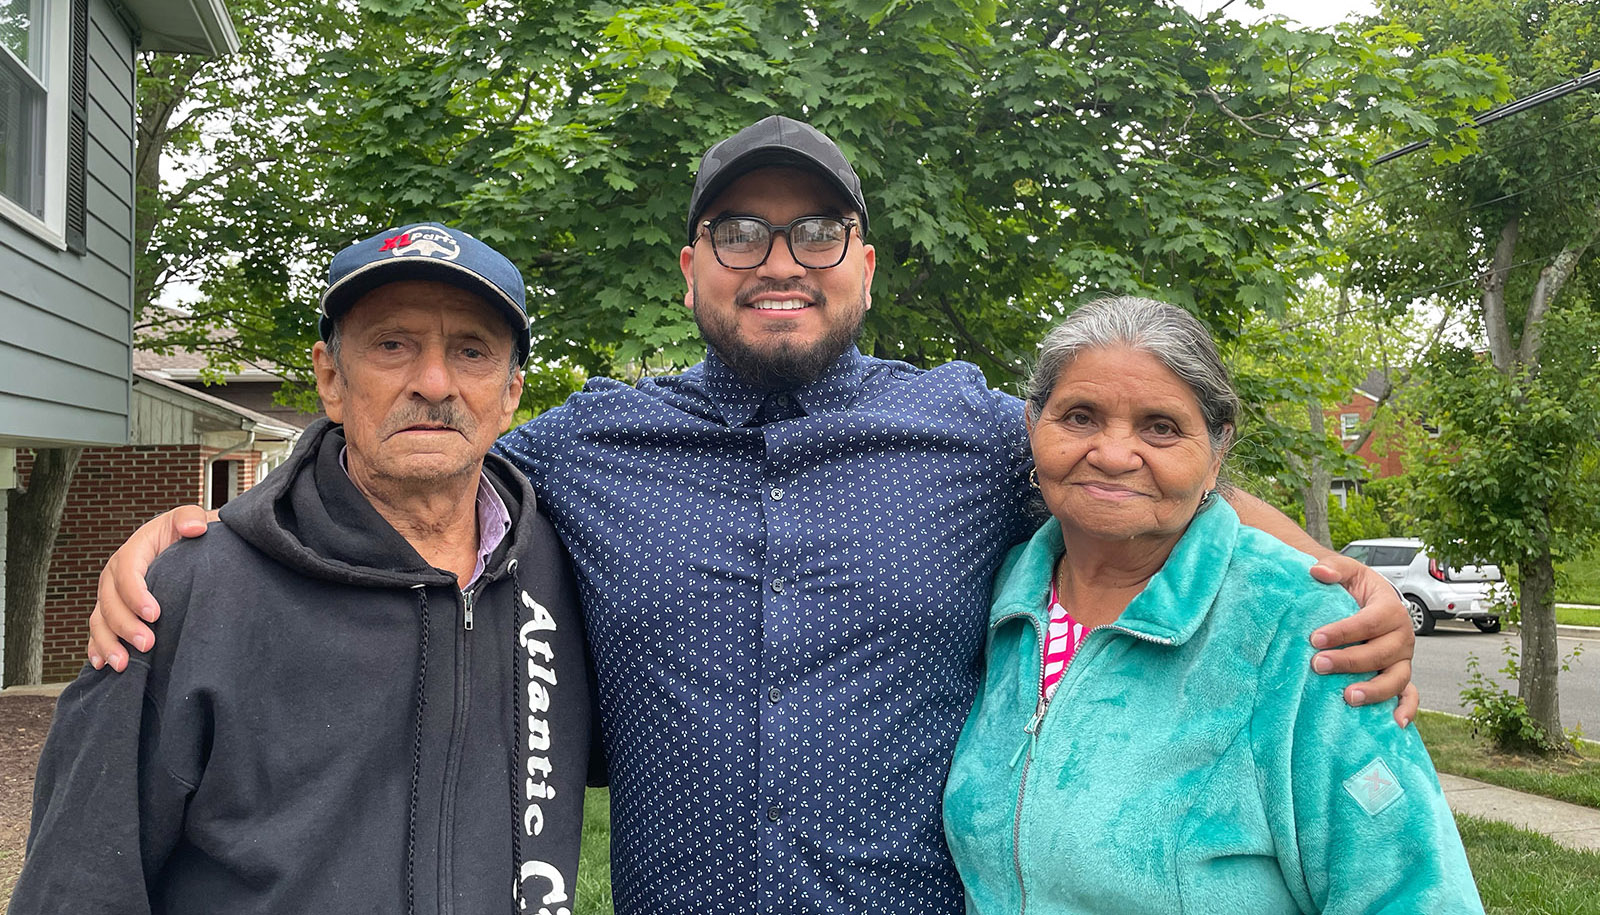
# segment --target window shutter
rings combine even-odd
[[[87,90],[89,27],[89,0],[71,0],[70,61],[68,108],[66,208],[65,232],[68,249],[77,254],[86,253],[87,195]]]

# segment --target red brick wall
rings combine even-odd
[[[1371,477],[1375,479],[1397,476],[1405,472],[1399,448],[1380,432],[1369,437],[1356,454],[1369,464]],[[1332,410],[1325,411],[1326,423],[1335,434],[1339,431],[1341,414],[1355,413],[1360,417],[1358,431],[1364,433],[1371,421],[1375,405],[1371,399],[1358,392],[1349,401]],[[1345,440],[1344,446],[1347,451],[1354,442]],[[1378,449],[1383,449],[1383,454],[1379,456]]]
[[[47,581],[43,657],[43,682],[73,680],[84,663],[88,617],[93,607],[99,572],[108,558],[135,528],[154,515],[178,505],[199,502],[204,494],[204,459],[217,451],[193,445],[85,449],[69,493]],[[241,491],[254,483],[259,453],[227,455],[244,462],[239,471]],[[18,482],[25,482],[31,469],[32,453],[17,451]]]

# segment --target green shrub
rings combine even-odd
[[[1560,739],[1552,740],[1543,727],[1529,712],[1523,699],[1484,674],[1476,654],[1468,653],[1466,687],[1459,695],[1470,710],[1468,716],[1474,736],[1484,736],[1503,752],[1539,754],[1570,749],[1569,741],[1577,740],[1582,734],[1576,730]],[[1519,675],[1519,660],[1517,652],[1510,642],[1502,646],[1506,661],[1500,672],[1509,680],[1516,681]],[[1581,646],[1561,661],[1561,671],[1569,671],[1573,661],[1581,650]]]
[[[1346,500],[1346,505],[1341,507],[1335,497],[1330,496],[1328,510],[1330,537],[1334,549],[1341,549],[1351,541],[1365,539],[1394,536],[1389,520],[1382,514],[1377,500],[1360,494],[1349,494]]]

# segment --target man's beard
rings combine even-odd
[[[725,364],[746,384],[760,390],[787,390],[803,386],[816,380],[860,337],[866,308],[859,306],[854,320],[829,324],[823,336],[806,346],[783,338],[768,347],[756,347],[740,337],[737,318],[739,309],[754,296],[765,292],[792,291],[802,288],[797,284],[774,283],[747,290],[736,301],[734,314],[725,315],[715,309],[702,309],[697,293],[693,315],[702,336]],[[803,290],[817,309],[829,308],[825,294],[818,288],[807,286]]]

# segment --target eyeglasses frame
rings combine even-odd
[[[848,254],[851,234],[858,234],[859,220],[852,217],[838,217],[821,214],[815,214],[799,217],[785,225],[774,225],[759,216],[730,214],[701,222],[702,233],[695,238],[696,242],[702,237],[709,237],[714,256],[720,265],[728,269],[739,270],[752,270],[760,268],[770,256],[776,236],[781,232],[790,255],[795,263],[808,270],[832,269],[842,263]],[[769,233],[767,250],[759,261],[749,266],[732,266],[722,260],[715,239],[714,230],[717,225],[732,219],[747,219],[757,221],[766,227]],[[813,266],[803,263],[794,250],[790,230],[799,222],[817,219],[832,220],[843,224],[846,230],[845,239],[838,260],[826,266]]]

